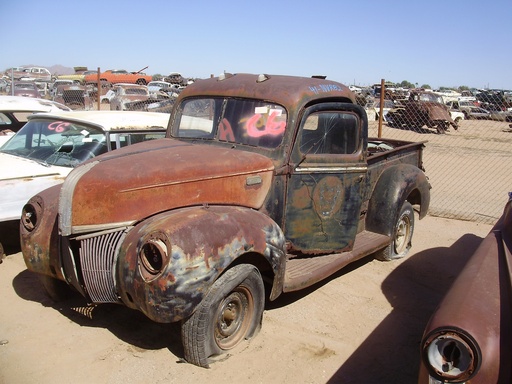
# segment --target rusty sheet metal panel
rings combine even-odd
[[[291,178],[289,188],[290,194],[286,208],[286,235],[293,248],[299,249],[304,253],[312,254],[346,250],[352,249],[360,213],[361,201],[361,180],[356,178],[349,172],[334,175],[313,173],[308,175],[302,175]]]
[[[446,121],[452,123],[453,123],[453,121],[449,112],[448,108],[444,105],[437,105],[433,103],[432,102],[429,106],[430,119],[433,121]]]
[[[62,185],[57,185],[41,192],[30,199],[27,206],[34,207],[28,211],[25,207],[22,213],[20,230],[21,246],[25,263],[28,270],[57,278],[65,281],[61,268],[59,253],[59,241],[57,223],[57,214],[58,196]]]
[[[273,163],[267,158],[257,154],[210,146],[193,145],[169,139],[153,141],[136,146],[136,150],[128,147],[97,158],[97,162],[88,163],[83,167],[79,167],[73,171],[64,184],[60,207],[61,229],[65,235],[92,228],[86,226],[93,225],[96,230],[103,225],[134,222],[157,213],[179,207],[204,204],[228,204],[245,206],[257,209],[261,207],[270,187],[273,173]],[[89,173],[87,168],[95,170]],[[200,162],[203,166],[197,167]]]
[[[241,73],[232,75],[227,74],[225,79],[220,81],[218,77],[198,81],[186,87],[181,93],[179,99],[198,96],[204,97],[220,95],[224,97],[242,97],[273,101],[285,107],[289,113],[300,110],[310,102],[328,98],[335,99],[344,99],[355,104],[355,95],[344,85],[334,81],[316,78],[306,78],[278,75],[258,75]]]
[[[118,290],[124,303],[128,306],[142,311],[150,318],[158,322],[173,322],[187,317],[201,301],[213,281],[239,256],[250,253],[257,259],[265,259],[269,269],[275,274],[274,285],[282,288],[285,257],[284,249],[285,239],[277,224],[260,212],[240,207],[223,207],[214,206],[206,208],[198,207],[180,209],[153,217],[140,224],[128,233],[121,248],[117,265],[117,278]],[[146,242],[159,240],[168,255],[160,272],[150,275],[141,264],[140,251]]]

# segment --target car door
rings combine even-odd
[[[363,128],[367,125],[366,115],[363,109],[352,104],[330,103],[317,105],[308,108],[303,115],[293,148],[290,175],[287,185],[284,230],[292,249],[306,253],[325,253],[351,249],[358,227],[363,194],[367,178],[366,156],[363,143],[367,140]]]

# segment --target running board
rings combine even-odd
[[[310,286],[326,278],[344,267],[350,263],[373,253],[383,248],[389,244],[391,240],[389,236],[379,234],[367,231],[363,231],[356,236],[355,244],[352,251],[334,254],[308,257],[309,258],[296,258],[288,259],[286,263],[286,267],[283,292],[287,292],[296,291]]]

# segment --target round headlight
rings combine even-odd
[[[42,216],[43,208],[43,204],[42,199],[38,196],[34,196],[36,197],[31,198],[29,202],[23,207],[21,217],[21,223],[23,227],[29,232],[33,231],[37,226]]]
[[[476,342],[467,336],[459,332],[453,331],[437,331],[429,336],[424,344],[423,353],[425,363],[431,375],[438,380],[457,383],[469,380],[478,371],[480,360],[480,353]]]
[[[156,278],[163,271],[169,260],[170,246],[169,246],[165,235],[161,233],[154,233],[144,238],[140,245],[138,254],[139,260],[139,269],[142,276],[146,281],[150,281]]]

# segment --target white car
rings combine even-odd
[[[164,137],[170,114],[164,113],[148,112],[85,111],[73,111],[75,112],[43,113],[30,115],[26,124],[5,144],[0,149],[0,225],[9,222],[19,225],[22,208],[31,197],[47,188],[62,183],[71,170],[78,165],[103,153],[135,143]],[[5,241],[0,232],[0,244]]]
[[[113,90],[115,94],[110,100],[110,110],[119,111],[123,111],[127,110],[126,104],[135,102],[140,101],[144,101],[150,98],[148,87],[144,85],[125,83],[119,83],[114,85]]]
[[[28,115],[38,112],[48,112],[71,111],[69,107],[59,103],[39,98],[32,98],[17,96],[0,96],[0,146],[2,145],[18,131],[27,121]]]

